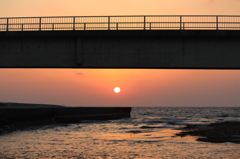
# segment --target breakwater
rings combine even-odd
[[[126,117],[130,117],[131,109],[130,107],[60,107],[62,106],[57,107],[53,107],[49,106],[50,107],[25,107],[27,108],[21,107],[0,107],[0,129],[1,133],[13,131],[17,129],[22,129],[27,128],[30,126],[42,125],[54,123],[77,123],[82,121],[80,120],[103,120],[116,119]]]

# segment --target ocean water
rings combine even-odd
[[[228,143],[212,143],[196,141],[196,137],[189,136],[187,137],[176,137],[175,134],[181,130],[175,129],[182,127],[187,124],[208,124],[213,122],[234,121],[240,121],[240,107],[230,108],[192,108],[188,107],[184,108],[162,107],[132,107],[131,117],[116,120],[94,121],[80,121],[80,123],[72,124],[47,125],[37,129],[30,129],[27,131],[18,131],[0,136],[0,158],[27,158],[31,159],[40,158],[54,158],[105,159],[146,159],[150,158],[159,159],[185,159],[198,158],[218,159],[222,158],[227,159],[240,159],[240,144]]]

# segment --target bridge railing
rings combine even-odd
[[[26,17],[4,18],[0,18],[0,31],[40,31],[75,30],[240,30],[240,16],[210,15],[153,15],[149,16],[75,16],[71,17],[67,16],[63,17]]]

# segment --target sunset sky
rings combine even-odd
[[[13,102],[32,103],[55,104],[70,106],[240,106],[240,70],[178,70],[146,69],[12,69],[2,68],[0,71],[0,102]],[[90,16],[113,15],[240,15],[240,0],[136,0],[123,0],[119,1],[109,0],[0,0],[0,17],[30,17],[53,16]],[[121,92],[115,94],[113,90],[117,86],[121,87]]]

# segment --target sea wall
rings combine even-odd
[[[78,107],[73,108],[69,107],[70,108],[54,108],[54,120],[58,122],[79,122],[79,120],[101,120],[114,119],[126,117],[130,117],[131,108],[127,107],[80,107],[82,108]]]
[[[0,108],[0,117],[12,122],[21,122],[32,121],[43,120],[50,119],[54,117],[54,108]]]
[[[13,107],[15,108],[0,108],[0,132],[2,128],[4,132],[7,127],[7,133],[8,131],[9,126],[10,127],[14,130],[19,128],[20,129],[26,128],[30,126],[40,125],[54,123],[74,123],[81,122],[81,120],[104,120],[121,118],[126,117],[130,117],[131,109],[130,107],[60,107],[36,108],[19,108]]]

